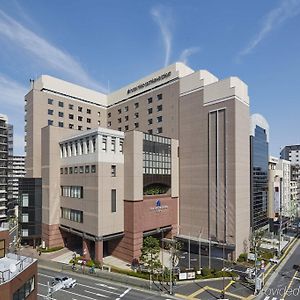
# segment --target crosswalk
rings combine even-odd
[[[285,299],[275,297],[267,296],[262,300],[283,300]]]

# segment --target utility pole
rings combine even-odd
[[[280,220],[279,227],[279,245],[278,256],[280,259],[281,255],[281,243],[282,227],[282,178],[280,178],[280,211],[279,216]]]
[[[173,262],[173,236],[172,238],[171,247],[170,251],[171,249],[170,253],[171,251],[170,260],[170,295],[174,294],[173,293],[173,287],[172,282],[173,284],[172,278]]]
[[[191,266],[191,259],[190,246],[190,242],[191,236],[189,232],[188,250],[188,267],[190,270]]]
[[[209,266],[208,266],[210,270],[211,268],[211,237],[209,237],[209,246],[208,250],[209,254],[209,260],[208,263],[209,261]]]
[[[198,256],[199,270],[199,274],[201,274],[201,230],[199,233],[199,247],[198,251],[199,257]]]

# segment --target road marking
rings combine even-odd
[[[112,287],[105,284],[95,283],[95,285],[97,285],[111,289],[116,290],[118,290],[118,288]]]
[[[232,279],[224,289],[225,292],[234,282],[235,284],[235,281],[234,281]]]
[[[39,297],[44,297],[42,298],[48,299],[47,295],[37,294]],[[54,300],[58,300],[56,298],[52,298]]]
[[[297,271],[296,270],[286,290],[282,298],[284,300],[286,296],[286,295],[288,292],[293,282],[294,278],[295,278],[297,273],[299,272]]]
[[[115,299],[118,300],[119,300],[127,294],[131,289],[132,288],[128,288],[127,290],[122,293],[124,294],[122,294],[117,298]]]
[[[86,290],[84,291],[87,293],[88,293],[101,297],[105,298],[109,298],[110,297],[102,294],[96,293]]]
[[[87,285],[82,284],[77,282],[77,285],[83,286],[89,288],[97,290],[106,292],[112,294],[119,295],[119,293],[114,292],[106,290],[99,288],[92,287]]]

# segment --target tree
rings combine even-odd
[[[161,263],[159,257],[160,249],[159,240],[151,236],[145,238],[143,242],[143,246],[141,250],[142,253],[140,259],[148,268],[151,275],[155,270],[161,268]]]

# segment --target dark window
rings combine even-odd
[[[138,118],[139,117],[139,113],[137,112],[134,114],[134,118]]]
[[[152,135],[153,134],[153,130],[151,129],[147,131],[149,132],[148,133]]]
[[[118,127],[118,131],[122,131],[122,128],[120,127]]]
[[[139,106],[139,103],[138,102],[134,104],[136,110]]]
[[[157,133],[162,133],[163,132],[162,127],[158,127],[160,128],[157,128]]]
[[[111,113],[109,111],[108,115],[109,119],[111,117]]]
[[[52,99],[48,99],[48,104],[52,105],[54,100]]]
[[[116,212],[116,189],[112,189],[111,192],[111,212]]]
[[[150,108],[148,110],[148,114],[152,114],[153,110],[154,109]]]
[[[69,114],[69,119],[74,119],[74,115],[73,114]]]
[[[96,165],[92,165],[91,168],[91,173],[96,173]]]
[[[78,130],[82,130],[82,126],[78,126]]]
[[[53,110],[52,109],[48,109],[48,115],[53,115]]]
[[[62,112],[60,112],[58,113],[59,117],[63,117],[64,115],[64,113]]]
[[[78,121],[82,121],[83,119],[83,117],[82,116],[78,116]]]
[[[111,165],[111,175],[112,177],[116,177],[116,165]]]
[[[129,126],[127,124],[125,127],[126,132],[129,128]]]
[[[89,109],[87,109],[87,114],[91,114],[91,110]]]
[[[60,127],[64,127],[64,123],[62,122],[58,122],[58,126]]]
[[[148,104],[151,104],[152,102],[152,97],[148,98]]]
[[[134,123],[135,128],[139,128],[139,123],[137,122],[138,123]]]
[[[53,125],[53,120],[48,120],[48,125]]]
[[[157,112],[162,111],[163,108],[162,105],[158,105],[160,106],[157,106],[157,111],[159,111]]]
[[[162,100],[162,94],[158,94],[157,97],[158,100]]]
[[[69,129],[73,129],[74,128],[74,124],[69,124]]]
[[[78,108],[78,112],[82,112],[82,107],[80,105]]]
[[[109,121],[107,126],[110,127],[111,127],[111,121]]]
[[[122,110],[121,112],[121,109],[118,109],[118,113],[121,114]]]
[[[128,110],[128,106],[125,106],[124,109],[125,112],[129,111]]]
[[[83,166],[79,166],[79,173],[84,173],[84,167]]]
[[[129,117],[127,116],[125,116],[125,121],[128,121],[129,119]]]
[[[122,119],[120,118],[118,118],[118,123],[121,123]]]
[[[69,104],[69,109],[72,110],[73,110],[73,107],[75,107],[71,104]]]
[[[60,168],[60,174],[63,174],[63,168]]]
[[[87,130],[90,130],[92,128],[88,127],[87,126]]]
[[[90,167],[91,166],[87,165],[85,167],[85,173],[89,173],[90,171]]]
[[[73,174],[73,167],[69,167],[69,174]]]
[[[59,106],[60,107],[64,107],[64,103],[61,101],[60,100],[58,104]]]
[[[148,119],[148,125],[150,125],[154,122],[153,121],[152,119]]]
[[[158,116],[157,118],[157,122],[162,122],[162,116]]]
[[[68,174],[68,169],[69,168],[65,167],[65,174]]]
[[[87,118],[87,123],[91,123],[91,119],[89,118]]]

